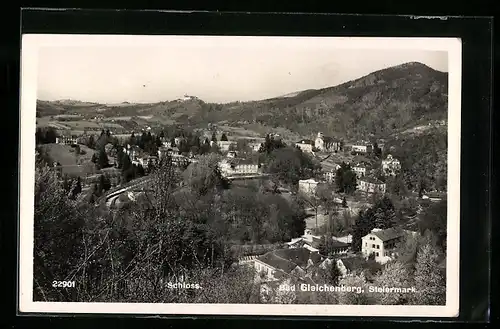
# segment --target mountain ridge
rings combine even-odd
[[[42,115],[72,112],[84,115],[94,115],[99,107],[99,114],[107,117],[120,116],[151,116],[161,123],[174,121],[179,124],[201,125],[205,122],[225,122],[232,126],[253,125],[263,125],[271,129],[281,127],[305,135],[310,135],[316,131],[323,131],[327,134],[340,135],[349,138],[371,135],[387,135],[392,130],[407,128],[435,120],[446,120],[448,83],[447,73],[438,71],[418,62],[410,62],[378,70],[364,76],[330,87],[297,91],[280,96],[261,100],[223,103],[208,103],[194,96],[186,100],[176,100],[148,103],[121,103],[117,106],[87,102],[71,104],[37,100],[37,110]]]

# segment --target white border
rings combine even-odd
[[[21,81],[20,191],[19,254],[19,312],[64,313],[121,313],[150,314],[260,315],[317,316],[379,316],[402,317],[457,317],[459,312],[459,248],[460,194],[460,149],[461,107],[461,40],[453,38],[385,38],[373,37],[369,38],[309,37],[262,37],[198,36],[134,36],[112,35],[32,35],[22,36]],[[299,43],[305,46],[312,42],[333,43],[337,49],[402,49],[448,51],[449,78],[448,107],[448,218],[446,306],[397,306],[375,305],[371,306],[347,305],[286,305],[252,304],[165,304],[143,303],[70,303],[32,302],[33,276],[33,224],[35,156],[34,152],[35,146],[38,52],[39,47],[62,46],[107,46],[155,47],[173,38],[180,39],[196,40],[196,45],[202,44],[212,46],[223,38],[233,38],[235,42],[240,41],[262,47],[266,42],[287,44]]]

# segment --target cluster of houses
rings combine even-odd
[[[312,235],[307,231],[302,237],[293,239],[285,244],[284,248],[269,251],[259,256],[248,256],[242,259],[239,264],[254,267],[257,276],[255,280],[261,282],[261,293],[264,297],[272,288],[291,281],[313,284],[326,284],[324,273],[329,271],[333,265],[337,266],[341,277],[364,274],[369,266],[370,257],[378,264],[384,264],[397,256],[396,248],[406,237],[419,233],[396,228],[391,228],[383,230],[376,228],[362,237],[362,243],[361,252],[357,253],[351,251],[352,235],[341,237],[327,237],[332,240],[328,243],[328,255],[323,255],[318,248],[324,238]]]
[[[304,152],[308,153],[312,153],[316,151],[331,152],[337,152],[342,150],[342,142],[339,140],[331,137],[325,136],[319,131],[315,140],[304,139],[294,144]]]
[[[355,154],[367,154],[371,153],[375,149],[372,143],[365,141],[360,141],[355,143],[351,143],[345,144],[339,139],[331,137],[325,136],[320,131],[314,140],[308,139],[304,139],[299,141],[295,143],[296,147],[300,148],[303,152],[312,153],[319,151],[320,152],[330,152],[349,151]],[[382,149],[384,145],[383,142],[377,146]]]
[[[369,193],[380,193],[382,194],[386,192],[386,184],[378,179],[371,175],[373,171],[368,163],[360,162],[351,166],[351,168],[357,177],[357,189],[362,192]],[[383,159],[381,167],[384,174],[386,176],[396,175],[401,169],[400,161],[389,154],[386,159]],[[299,183],[299,192],[310,195],[314,194],[318,185],[322,183],[322,181],[311,178],[312,179],[300,180]],[[333,183],[334,182],[337,170],[342,167],[338,164],[323,164],[323,182]]]

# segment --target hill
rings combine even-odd
[[[403,128],[408,128],[434,120],[447,120],[447,73],[438,72],[420,63],[408,63],[375,72],[359,79],[347,82],[338,86],[317,90],[309,90],[283,97],[254,102],[247,102],[231,106],[230,111],[226,105],[219,115],[219,119],[223,118],[232,124],[245,123],[259,123],[274,127],[284,127],[304,135],[310,135],[322,130],[325,134],[348,138],[366,138],[371,134],[378,136],[385,136]]]
[[[304,136],[310,136],[320,131],[326,134],[349,139],[367,138],[371,136],[382,137],[433,121],[447,119],[447,94],[448,90],[447,73],[437,71],[420,63],[413,62],[380,70],[355,80],[324,89],[299,91],[275,98],[257,101],[216,104],[207,103],[193,96],[189,98],[150,104],[138,104],[124,103],[113,105],[77,102],[51,102],[39,101],[36,106],[40,116],[63,114],[78,114],[88,117],[98,114],[107,118],[120,117],[129,117],[159,124],[170,124],[174,123],[206,126],[207,122],[220,122],[232,127],[252,129],[256,126],[267,130],[280,128]]]

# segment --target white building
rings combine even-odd
[[[239,175],[253,175],[261,173],[259,165],[252,162],[248,160],[242,159],[238,159],[234,158],[232,159],[224,159],[220,161],[219,165],[222,175],[226,177],[230,176]]]
[[[369,153],[372,151],[372,145],[368,143],[355,143],[357,144],[352,144],[350,147],[352,152],[360,153],[364,154]]]
[[[304,152],[309,153],[313,153],[314,143],[312,140],[302,140],[294,144]]]
[[[234,141],[217,141],[217,145],[221,152],[227,152],[229,151],[231,146],[236,146],[236,142]],[[212,147],[213,143],[211,140],[211,145]]]
[[[62,136],[60,137],[56,137],[56,142],[57,144],[72,145],[76,145],[78,142],[78,140],[76,136]]]
[[[336,140],[331,137],[327,137],[325,136],[320,132],[319,131],[315,140],[314,145],[318,150],[323,151],[331,151],[335,152],[340,150],[340,141]]]
[[[375,178],[367,176],[366,176],[359,179],[358,184],[358,189],[363,192],[368,193],[379,193],[384,194],[386,191],[386,184]]]
[[[401,165],[399,160],[395,158],[390,154],[388,154],[387,158],[383,160],[382,161],[382,169],[385,175],[390,176],[395,176],[401,169]]]
[[[306,180],[299,180],[299,192],[310,195],[316,193],[317,185],[318,187],[319,182],[313,179],[308,179]]]
[[[335,180],[336,175],[336,171],[332,170],[328,171],[323,174],[324,178],[327,182],[333,183]]]
[[[396,255],[394,251],[398,243],[402,241],[405,236],[405,231],[393,228],[383,230],[381,229],[375,228],[368,234],[362,238],[362,252],[365,257],[369,257],[372,253],[374,256],[376,261],[380,263],[385,263]]]
[[[367,172],[367,165],[362,163],[359,163],[352,167],[352,169],[355,173],[358,179],[359,178],[366,176]]]

